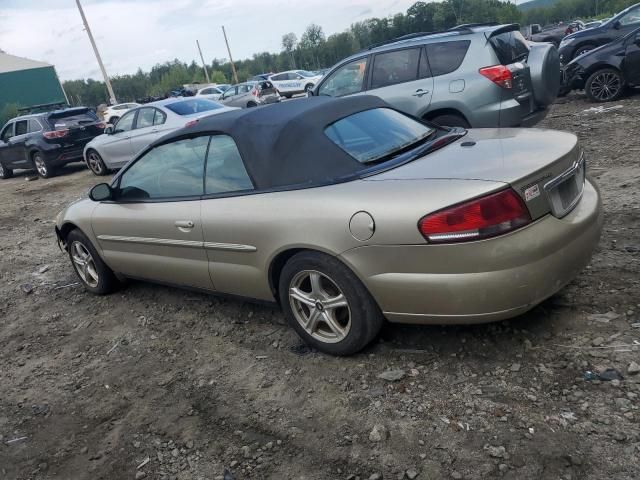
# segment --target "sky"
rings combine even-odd
[[[153,65],[178,58],[183,61],[199,60],[196,44],[198,38],[206,61],[228,58],[221,27],[225,26],[234,60],[249,58],[252,54],[265,51],[280,52],[282,34],[293,32],[300,38],[306,26],[311,23],[320,24],[327,36],[347,29],[352,23],[373,17],[382,17],[407,10],[416,0],[147,0],[81,0],[86,16],[95,38],[109,76],[135,73],[139,67],[148,71]],[[75,0],[0,0],[0,49],[8,53],[54,64],[61,80],[85,78],[101,79],[101,74],[79,14]]]

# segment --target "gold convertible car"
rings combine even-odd
[[[574,134],[538,129],[490,129],[468,130],[435,126],[403,114],[376,97],[356,96],[342,99],[316,97],[265,107],[230,112],[198,120],[152,144],[128,163],[110,182],[93,186],[88,198],[73,203],[57,217],[56,234],[86,290],[99,294],[110,293],[127,277],[259,300],[279,303],[293,328],[307,342],[321,351],[342,356],[364,348],[378,333],[385,319],[392,322],[451,324],[494,321],[520,315],[561,289],[589,262],[602,230],[602,211],[598,189],[585,174],[585,159]]]

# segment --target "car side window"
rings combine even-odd
[[[156,125],[161,125],[165,123],[166,121],[166,114],[160,110],[158,109],[154,109],[155,111],[153,123],[154,127]]]
[[[28,131],[28,121],[26,120],[19,120],[21,121],[16,121],[15,126],[15,135],[17,136],[26,134]]]
[[[355,93],[360,92],[363,88],[364,81],[367,63],[366,57],[348,63],[340,67],[330,75],[326,79],[319,88],[319,95],[324,95],[338,97]]]
[[[182,197],[196,197],[203,194],[203,180],[205,157],[210,136],[200,136],[160,145],[147,152],[125,171],[120,179],[117,198],[124,201],[139,200],[152,200]]]
[[[154,125],[155,108],[143,108],[138,111],[138,116],[136,122],[136,129],[149,127]]]
[[[247,172],[235,142],[230,136],[224,135],[217,135],[211,137],[207,158],[205,180],[205,194],[215,194],[251,190],[254,188],[253,184]]]
[[[38,121],[34,119],[30,119],[28,129],[29,133],[38,132],[42,130],[42,126],[41,125]]]
[[[205,95],[214,93],[212,88],[205,88],[207,89],[203,89],[200,93],[201,95]]]
[[[13,135],[13,123],[8,123],[5,127],[0,135],[0,139],[4,142],[6,143]]]
[[[414,48],[410,49],[404,49],[385,53],[377,54],[374,58],[371,82],[371,88],[373,89],[387,86],[416,80],[418,77],[418,68],[420,56],[420,48]]]
[[[272,77],[271,78],[272,81],[278,81],[285,80],[286,78],[286,74],[279,74]]]
[[[431,70],[433,76],[445,75],[458,69],[463,61],[469,48],[470,40],[460,40],[462,41],[441,42],[426,45],[428,60]]]
[[[227,90],[226,90],[222,98],[225,99],[229,98],[235,95],[237,90],[237,87],[231,87]]]
[[[622,17],[621,17],[619,21],[622,26],[626,26],[640,23],[640,6],[631,10],[626,14]]]
[[[131,112],[128,112],[121,117],[116,123],[114,130],[114,133],[126,132],[133,129],[133,123],[135,116],[135,111]]]

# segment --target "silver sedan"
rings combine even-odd
[[[111,127],[107,127],[104,134],[95,138],[84,147],[84,158],[91,171],[96,175],[106,175],[111,170],[120,168],[138,153],[159,138],[178,129],[196,125],[200,119],[208,116],[238,109],[234,107],[228,107],[207,99],[194,97],[196,98],[171,98],[147,104],[131,110],[126,113]]]

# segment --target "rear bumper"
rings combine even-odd
[[[516,99],[511,99],[503,102],[502,101],[500,115],[499,126],[503,128],[520,127],[530,127],[535,125],[544,119],[548,113],[549,109],[545,107],[538,108],[538,109],[523,116],[523,106]]]
[[[67,164],[67,163],[83,161],[83,150],[88,141],[86,142],[79,142],[71,146],[51,145],[51,147],[47,149],[42,149],[41,152],[44,157],[46,162],[53,166],[57,166]]]
[[[596,187],[587,181],[582,199],[570,214],[561,219],[548,215],[524,228],[501,237],[482,241],[448,245],[364,246],[345,252],[341,257],[360,277],[378,303],[387,318],[392,322],[430,324],[453,324],[480,323],[509,318],[525,312],[558,291],[573,279],[589,262],[600,237],[603,219],[600,197]]]

